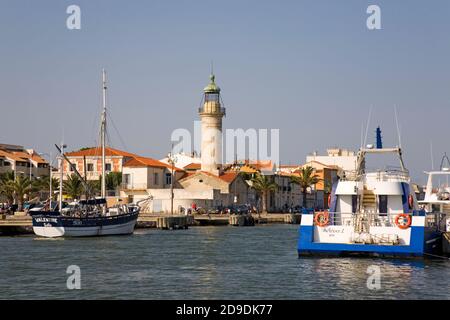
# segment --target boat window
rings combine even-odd
[[[356,213],[357,207],[357,197],[358,199],[357,195],[352,195],[352,213]]]
[[[387,214],[388,212],[388,196],[386,195],[379,195],[379,213],[383,213]]]

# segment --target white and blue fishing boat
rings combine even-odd
[[[299,256],[314,255],[326,255],[349,256],[355,255],[370,256],[416,257],[431,256],[440,254],[440,243],[442,236],[442,231],[436,223],[436,213],[428,212],[420,208],[411,184],[409,172],[405,167],[402,157],[402,151],[400,147],[392,148],[374,147],[370,145],[359,150],[356,171],[343,173],[333,185],[329,200],[329,211],[313,212],[302,214],[299,233],[298,250]],[[367,155],[381,155],[392,154],[397,156],[401,167],[376,170],[367,170],[365,167]]]
[[[33,231],[37,236],[46,237],[74,237],[97,236],[115,235],[132,234],[135,227],[140,209],[139,205],[130,205],[120,204],[108,209],[106,200],[105,161],[106,109],[106,74],[103,70],[103,108],[101,124],[102,168],[101,191],[101,197],[79,201],[76,206],[68,210],[63,210],[62,196],[63,192],[62,188],[64,175],[63,170],[64,166],[62,164],[64,160],[68,162],[70,166],[80,179],[88,194],[92,195],[90,188],[84,179],[70,161],[64,154],[64,145],[56,146],[61,155],[60,168],[60,180],[59,203],[57,210],[45,211],[45,207],[41,212],[34,212],[32,216]]]

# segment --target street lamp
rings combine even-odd
[[[173,190],[174,178],[174,170],[175,164],[177,161],[176,155],[175,157],[172,153],[173,152],[169,152],[167,156],[168,160],[168,163],[171,164],[171,215],[173,215],[173,210],[174,194]]]
[[[46,153],[39,153],[40,156],[44,156],[45,155],[49,156],[49,187],[50,205],[50,209],[51,207],[51,202],[53,198],[52,191],[52,165],[53,161],[51,151],[50,154]]]

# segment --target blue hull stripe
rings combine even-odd
[[[437,236],[439,237],[439,234],[432,232],[425,232],[425,227],[411,227],[411,236],[410,245],[385,245],[363,244],[322,243],[313,242],[314,236],[313,231],[315,226],[301,226],[299,232],[298,253],[333,253],[337,254],[342,253],[370,253],[392,255],[405,255],[420,256],[426,253],[430,253],[434,251],[434,248],[430,245],[425,245],[427,240]]]

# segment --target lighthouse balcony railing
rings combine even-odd
[[[208,108],[203,107],[199,107],[198,112],[200,113],[204,113],[221,114],[226,115],[226,108],[222,107],[216,108],[213,109],[215,110],[212,110]]]

